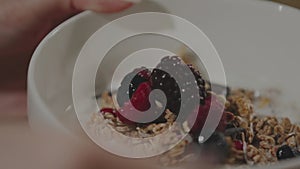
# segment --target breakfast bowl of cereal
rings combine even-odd
[[[300,24],[296,22],[300,15],[299,11],[290,7],[266,1],[235,0],[231,1],[206,0],[186,2],[180,1],[153,1],[143,2],[124,12],[108,15],[85,12],[70,19],[56,28],[43,40],[34,53],[30,65],[28,79],[28,93],[29,121],[33,130],[42,131],[52,129],[81,139],[92,139],[97,145],[97,140],[90,137],[85,129],[90,128],[96,136],[110,135],[107,139],[112,140],[111,130],[118,136],[136,139],[160,138],[148,141],[160,151],[146,154],[145,157],[155,154],[159,165],[172,168],[190,163],[200,158],[226,168],[298,168],[300,153],[300,113],[298,88],[300,81],[297,75],[299,71],[299,34]],[[205,63],[198,59],[196,54],[176,40],[153,37],[147,37],[154,45],[164,47],[172,51],[154,59],[148,56],[140,60],[141,64],[129,64],[126,70],[119,69],[122,74],[114,76],[116,68],[123,58],[137,46],[143,46],[145,37],[135,37],[110,51],[95,73],[95,78],[93,92],[82,92],[97,103],[96,107],[90,108],[91,103],[81,97],[74,101],[74,76],[76,76],[76,64],[83,48],[96,31],[108,23],[124,16],[141,12],[156,12],[172,14],[185,19],[197,26],[210,40],[219,55],[227,82],[221,85],[217,78],[211,78]],[[154,120],[144,119],[148,114],[153,114]],[[203,136],[203,129],[208,129],[209,137]],[[208,119],[214,122],[213,127],[207,124]],[[178,79],[183,81],[182,86],[176,83]],[[84,85],[86,81],[82,78],[79,84]],[[163,91],[163,95],[151,91]],[[174,70],[172,76],[167,70]],[[77,100],[81,106],[76,108]]]

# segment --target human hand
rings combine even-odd
[[[70,17],[84,10],[92,10],[98,12],[117,12],[127,8],[134,4],[131,2],[127,2],[124,0],[0,0],[0,76],[1,80],[0,87],[0,118],[4,116],[14,117],[17,116],[26,116],[26,79],[27,69],[30,57],[38,44],[45,35],[56,26]]]
[[[14,122],[2,121],[0,118],[0,133],[1,137],[0,142],[0,147],[1,151],[0,156],[0,168],[19,169],[67,169],[128,169],[161,169],[165,168],[162,163],[159,162],[159,156],[139,159],[121,157],[110,153],[104,150],[95,144],[90,140],[73,136],[65,135],[56,132],[52,130],[35,133],[30,129],[26,123],[13,121]],[[201,168],[209,169],[217,167],[213,164],[208,162],[209,158],[200,156],[196,161],[190,161],[174,168],[191,169],[203,169]],[[197,150],[198,149],[194,149],[196,154]]]
[[[145,160],[143,159],[129,159],[116,156],[105,151],[90,141],[86,141],[83,139],[76,138],[56,133],[53,131],[46,131],[43,133],[34,133],[28,128],[27,124],[12,122],[7,123],[0,120],[0,133],[1,137],[0,142],[0,147],[1,151],[0,156],[0,168],[19,169],[74,169],[120,169],[127,168],[134,169],[138,168],[149,169],[153,169],[157,168],[156,163],[151,163],[150,159]]]
[[[21,0],[0,0],[0,49],[1,53],[0,57],[7,57],[18,54],[25,53],[29,51],[32,52],[41,39],[52,29],[57,25],[68,18],[84,10],[92,10],[98,12],[117,12],[130,7],[133,3],[123,0]]]

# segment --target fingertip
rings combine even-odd
[[[103,3],[102,7],[98,9],[101,9],[98,12],[107,13],[112,13],[119,12],[131,7],[134,3],[130,2],[120,1],[108,1],[104,3]],[[96,10],[95,11],[97,12]]]
[[[140,0],[122,0],[122,1],[134,3],[140,3],[142,1]]]
[[[135,3],[133,2],[127,2],[132,0],[72,0],[73,7],[80,10],[91,10],[97,12],[106,13],[110,13],[117,12],[121,11],[130,7]]]

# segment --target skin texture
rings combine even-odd
[[[37,169],[41,168],[62,169],[101,168],[150,168],[150,165],[145,165],[142,161],[122,159],[106,152],[90,142],[84,142],[55,133],[45,131],[46,135],[42,135],[34,133],[29,129],[26,119],[26,78],[27,66],[31,55],[37,45],[48,32],[64,20],[84,10],[89,9],[98,12],[117,12],[131,6],[131,3],[114,0],[10,0],[0,0],[0,75],[1,79],[0,84],[0,133],[1,137],[0,146],[1,151],[0,156],[0,168],[25,169]]]
[[[5,122],[0,124],[0,131],[1,135],[0,144],[1,153],[0,154],[0,168],[7,169],[122,169],[126,168],[133,169],[156,169],[155,163],[150,163],[150,159],[145,160],[143,159],[129,159],[118,157],[103,150],[90,141],[85,141],[78,139],[70,138],[63,135],[48,131],[43,134],[32,133],[29,128],[22,123],[8,122],[10,123]]]
[[[118,0],[0,0],[0,37],[1,35],[0,46],[1,55],[9,55],[32,50],[43,37],[54,27],[71,16],[84,10],[92,10],[98,12],[117,12],[131,6],[131,3]]]
[[[18,117],[22,118],[26,118],[26,79],[29,60],[34,50],[43,37],[51,30],[59,24],[70,17],[85,10],[92,10],[96,12],[107,13],[117,12],[128,8],[133,5],[132,3],[119,0],[0,0],[0,79],[0,118],[14,118]]]
[[[119,0],[0,0],[0,106],[0,164],[0,168],[23,169],[87,169],[85,168],[94,169],[107,168],[112,169],[125,168],[136,169],[134,168],[153,169],[158,168],[157,161],[153,162],[152,159],[132,159],[122,158],[111,154],[101,149],[89,140],[85,141],[80,139],[46,131],[42,134],[34,133],[29,127],[26,118],[26,77],[29,60],[34,50],[43,37],[56,26],[68,18],[84,10],[90,10],[107,13],[121,11],[133,5],[132,3],[126,2]],[[198,161],[197,164],[191,163],[186,168],[199,168]],[[207,166],[203,166],[203,162],[200,162],[202,167],[207,168]]]

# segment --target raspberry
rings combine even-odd
[[[238,150],[243,150],[243,142],[239,140],[235,140],[234,143],[235,148]]]
[[[193,114],[188,118],[188,122],[189,126],[193,126],[192,127],[190,131],[190,134],[195,138],[197,138],[199,135],[204,125],[209,112],[210,110],[211,112],[210,113],[218,112],[219,111],[223,111],[223,104],[216,96],[211,94],[205,99],[205,105],[201,105],[193,111]],[[223,131],[225,128],[226,120],[226,116],[223,112],[223,115],[217,128],[218,131]],[[192,121],[194,121],[195,115],[196,113],[196,116],[197,114],[195,123],[192,125]]]
[[[115,113],[118,111],[112,108],[102,108],[100,111],[100,112],[105,113],[117,114]]]
[[[129,99],[131,99],[133,94],[137,89],[141,83],[149,81],[150,76],[151,72],[147,69],[143,67],[133,70],[132,72],[125,76],[121,83],[121,85],[118,90],[117,95],[117,101],[120,107],[122,107],[125,102],[129,101]]]
[[[137,121],[143,117],[144,115],[143,111],[147,111],[150,107],[150,103],[148,98],[151,91],[151,87],[149,82],[144,82],[139,85],[137,89],[133,94],[130,100],[124,103],[122,107],[118,111],[113,109],[105,108],[100,111],[103,112],[109,112],[116,115],[119,119],[121,121],[125,124],[129,125],[133,125],[137,124],[136,120]]]
[[[137,89],[133,94],[131,98],[131,102],[134,107],[138,110],[141,111],[145,111],[149,109],[150,107],[150,103],[148,98],[151,91],[151,89],[150,82],[142,82]]]
[[[139,116],[139,112],[135,110],[129,102],[131,102],[129,101],[127,102],[125,102],[122,108],[118,111],[117,116],[119,119],[119,120],[125,124],[130,125],[135,125],[137,120],[138,120],[140,115]],[[130,120],[128,119],[133,119],[135,120]]]

